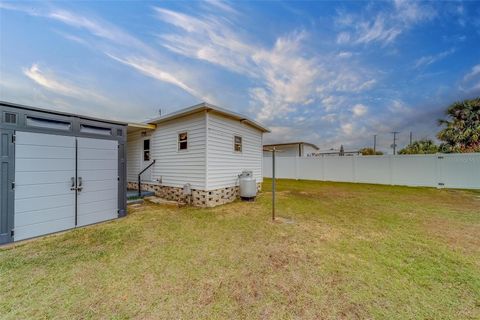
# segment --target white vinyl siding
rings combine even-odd
[[[136,132],[127,134],[127,181],[133,182],[137,182],[137,176],[141,169],[141,163],[143,150],[142,152],[143,144],[143,137],[141,137],[141,130]]]
[[[221,188],[234,186],[238,184],[238,175],[244,170],[252,170],[257,182],[262,182],[262,132],[248,125],[235,120],[224,117],[212,112],[208,114],[208,139],[207,190],[212,190]],[[242,136],[242,152],[235,152],[233,147],[234,143],[234,136]]]
[[[304,157],[308,157],[310,154],[319,152],[318,150],[313,147],[309,145],[304,145],[303,154]]]
[[[162,123],[152,132],[150,132],[150,148],[151,160],[157,160],[152,168],[152,181],[161,181],[161,185],[176,187],[183,187],[186,183],[190,183],[193,189],[205,189],[205,141],[206,137],[205,116],[204,112],[173,120],[168,122]],[[141,131],[128,135],[127,168],[128,181],[136,182],[138,174],[142,168],[142,163],[143,137],[141,137]],[[188,132],[188,150],[178,150],[178,134],[183,132]]]
[[[205,155],[206,139],[205,114],[204,112],[184,117],[160,124],[152,135],[151,146],[151,157],[157,161],[153,168],[153,179],[156,180],[161,177],[162,185],[177,187],[182,187],[187,183],[191,184],[192,189],[204,189],[206,177],[205,174]],[[188,136],[188,150],[178,150],[178,133],[187,132]]]
[[[238,175],[244,170],[251,170],[258,182],[262,182],[262,132],[244,123],[211,112],[207,113],[202,112],[158,124],[156,129],[149,132],[151,159],[156,161],[152,168],[152,182],[163,186],[182,187],[187,183],[191,184],[192,189],[205,190],[211,190],[238,185]],[[140,131],[128,135],[127,164],[127,171],[128,181],[136,182],[138,173],[143,167],[142,160],[143,138]],[[188,150],[178,150],[178,135],[186,131],[188,135]],[[242,136],[242,151],[237,153],[234,149],[234,136]]]

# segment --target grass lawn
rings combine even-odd
[[[366,318],[389,319],[480,319],[480,192],[354,184],[282,180],[278,184],[278,213],[283,222],[272,223],[270,219],[270,180],[264,184],[264,191],[255,203],[237,202],[212,209],[182,208],[148,205],[130,209],[126,218],[0,249],[0,319],[80,318],[85,319],[168,319],[259,319],[349,319]]]

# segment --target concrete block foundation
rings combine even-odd
[[[189,203],[194,206],[201,207],[213,207],[231,202],[238,198],[239,198],[239,187],[237,186],[222,188],[208,191],[202,190],[192,189],[192,196],[187,196],[183,194],[183,188],[177,187],[164,186],[152,183],[141,183],[141,191],[152,191],[157,196],[164,199],[173,201]],[[138,183],[134,182],[128,182],[128,189],[138,189]],[[262,184],[257,182],[257,189],[260,193]]]

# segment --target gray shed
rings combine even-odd
[[[123,123],[37,108],[0,101],[0,244],[31,238],[113,219],[126,215],[126,135],[127,125]]]

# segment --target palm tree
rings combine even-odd
[[[439,149],[437,145],[431,140],[427,139],[422,140],[416,141],[399,151],[399,154],[432,154],[437,153]]]
[[[440,147],[442,152],[480,152],[480,97],[455,103],[447,108],[446,113],[449,119],[445,120],[441,118],[438,124],[445,127],[438,133],[437,138],[445,142]]]

